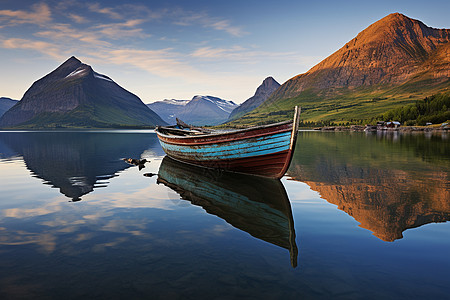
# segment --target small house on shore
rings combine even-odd
[[[388,128],[397,128],[401,126],[400,122],[396,121],[388,121],[390,122],[385,122],[385,127]]]

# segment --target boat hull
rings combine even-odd
[[[161,129],[156,131],[162,147],[166,154],[173,159],[192,164],[210,168],[221,169],[228,171],[250,174],[273,178],[281,178],[288,169],[294,150],[297,131],[296,118],[293,122],[285,122],[241,130],[222,133],[208,134],[197,136],[177,136],[163,133]]]

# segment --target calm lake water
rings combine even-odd
[[[446,135],[300,132],[295,155],[287,175],[280,181],[191,167],[166,158],[153,131],[93,131],[89,132],[0,132],[0,299],[262,299],[450,299],[450,146],[450,137]],[[122,161],[130,157],[151,160],[142,169]]]

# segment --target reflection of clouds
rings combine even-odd
[[[147,220],[147,223],[143,223],[137,222],[135,220],[114,219],[116,220],[111,220],[106,224],[99,229],[103,231],[108,231],[118,233],[125,233],[130,234],[136,236],[140,235],[144,235],[144,232],[141,231],[146,229],[146,224],[152,222],[152,220]],[[131,228],[138,229],[142,229],[140,230],[131,230]]]
[[[65,218],[58,218],[58,219],[50,221],[40,222],[39,225],[43,225],[49,227],[64,227],[59,231],[62,232],[73,232],[73,230],[69,225],[73,226],[76,225],[81,225],[86,223],[86,221],[84,220],[79,220],[71,221]]]
[[[1,176],[0,187],[4,186],[6,187],[14,183],[17,179],[18,178],[23,178],[24,168],[25,170],[25,165],[22,159],[20,157],[20,161],[19,159],[15,160],[6,160],[0,159],[1,167],[1,172],[3,176]],[[5,189],[0,189],[3,190]]]
[[[141,158],[146,158],[155,161],[161,161],[165,155],[165,153],[161,151],[163,149],[155,148],[151,148],[146,150],[141,154]]]
[[[55,250],[56,246],[56,235],[47,232],[41,233],[34,233],[21,230],[11,231],[6,229],[1,232],[0,239],[0,245],[4,245],[13,246],[31,244],[35,244],[39,246],[41,251],[47,253],[51,253]]]
[[[220,236],[222,235],[226,232],[232,230],[232,227],[229,225],[214,225],[209,231],[215,235]]]
[[[89,240],[95,237],[95,234],[93,233],[79,233],[81,234],[77,234],[74,239],[75,242],[81,242]]]
[[[147,187],[139,189],[133,192],[121,192],[109,193],[102,195],[102,199],[94,202],[86,201],[87,204],[96,206],[100,205],[105,207],[105,209],[122,208],[150,208],[166,210],[172,210],[175,208],[173,202],[167,200],[167,192],[168,188],[162,185],[158,185],[154,183],[150,183]]]
[[[167,187],[152,183],[148,187],[134,191],[133,193],[118,192],[101,195],[101,200],[89,200],[82,202],[86,205],[97,207],[94,214],[90,213],[82,216],[84,219],[93,220],[97,220],[112,215],[112,213],[107,211],[118,208],[151,208],[167,210],[173,210],[174,206],[172,202],[167,200]],[[27,207],[3,209],[0,213],[0,218],[12,218],[23,219],[47,215],[61,212],[69,207],[78,204],[66,204],[66,202],[61,203],[59,199],[51,199],[52,202],[46,203],[39,202],[39,207],[31,208]],[[66,219],[54,219],[51,221],[46,221],[40,224],[51,227],[61,226],[65,226],[69,223],[74,226],[74,223]],[[82,224],[82,220],[77,220],[78,224]],[[95,199],[97,197],[91,196]]]
[[[312,199],[321,198],[320,193],[311,189],[309,185],[303,182],[295,181],[290,176],[285,176],[282,180],[283,183],[289,196],[290,202],[296,202],[301,201],[303,204]],[[311,203],[316,203],[316,201],[311,201]]]
[[[56,204],[50,203],[42,207],[34,208],[17,208],[3,209],[1,214],[0,216],[5,217],[16,218],[20,219],[29,218],[33,217],[46,215],[61,211],[61,204]]]
[[[106,248],[111,247],[115,247],[121,244],[128,242],[129,238],[130,237],[119,237],[109,242],[105,243],[96,244],[93,248],[92,250],[95,252],[102,252],[106,250]]]
[[[60,241],[70,238],[73,248],[85,241],[95,242],[88,248],[75,251],[92,251],[101,252],[110,247],[114,247],[131,240],[136,237],[149,239],[153,237],[145,231],[152,219],[144,218],[122,219],[118,214],[126,210],[145,208],[168,210],[174,209],[173,203],[167,199],[167,187],[151,182],[140,173],[137,173],[139,179],[148,185],[131,193],[119,192],[107,193],[92,193],[85,201],[74,203],[63,201],[59,198],[55,198],[44,201],[37,201],[24,207],[4,209],[0,211],[0,245],[36,245],[39,251],[49,254],[57,249],[58,241],[60,245],[67,244]],[[34,226],[29,227],[27,231],[15,229],[11,218],[19,219],[23,222],[32,222]],[[103,239],[104,235],[102,232],[120,233],[121,237]],[[102,239],[101,243],[95,239]],[[37,207],[32,207],[33,203]]]

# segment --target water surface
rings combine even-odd
[[[191,167],[166,158],[153,131],[92,131],[88,132],[0,132],[0,299],[78,299],[83,297],[113,299],[256,299],[449,299],[450,289],[450,180],[450,144],[447,135],[300,132],[295,155],[287,175],[280,181]],[[142,170],[122,160],[129,157],[150,160]]]

